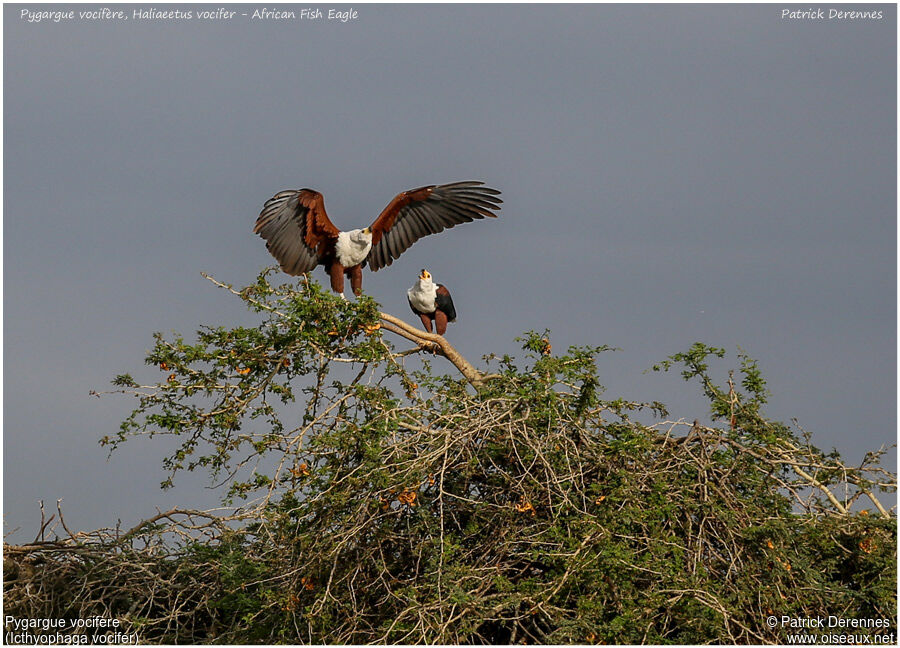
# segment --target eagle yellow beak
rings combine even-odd
[[[422,269],[419,278],[423,280],[425,280],[429,279],[431,275],[430,274],[426,269]]]

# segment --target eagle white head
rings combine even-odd
[[[337,242],[335,246],[335,252],[339,263],[346,268],[360,264],[365,260],[372,246],[372,230],[368,227],[363,229],[357,229],[339,233]]]
[[[422,269],[418,277],[418,285],[423,288],[430,288],[433,284],[433,280],[432,276],[426,269]]]
[[[432,275],[425,269],[422,269],[416,281],[413,285],[407,292],[410,302],[421,312],[434,312],[435,308],[436,292],[437,288],[433,281]]]
[[[372,233],[371,228],[367,227],[363,229],[356,229],[348,232],[352,241],[359,246],[371,246],[372,240]]]

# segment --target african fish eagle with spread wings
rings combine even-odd
[[[419,316],[427,332],[432,333],[432,319],[435,324],[437,335],[444,335],[448,323],[456,320],[456,312],[450,293],[443,284],[435,284],[431,274],[423,268],[417,280],[407,292],[409,304],[414,313]]]
[[[370,226],[360,230],[341,231],[328,219],[322,194],[310,189],[282,191],[266,202],[253,228],[266,242],[267,248],[287,274],[296,276],[310,271],[322,264],[330,276],[332,289],[343,296],[345,275],[349,277],[354,294],[359,295],[362,287],[362,269],[367,263],[373,272],[389,265],[418,239],[465,222],[497,215],[491,211],[500,209],[499,191],[483,186],[482,182],[467,181],[448,184],[427,186],[398,194]]]

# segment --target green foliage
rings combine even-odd
[[[359,365],[363,370],[388,358],[389,349],[377,329],[379,319],[377,304],[367,297],[348,303],[311,281],[301,294],[288,285],[270,286],[265,271],[256,282],[238,293],[251,309],[265,316],[258,328],[204,327],[197,332],[195,341],[188,343],[180,334],[168,339],[161,333],[154,333],[155,344],[144,362],[159,369],[167,378],[153,385],[139,386],[129,374],[118,376],[112,383],[137,397],[140,404],[122,424],[117,435],[100,440],[113,450],[130,436],[166,434],[179,437],[178,447],[164,462],[170,476],[162,484],[170,487],[176,472],[206,468],[214,480],[224,474],[234,477],[243,467],[300,449],[294,436],[314,419],[313,413],[322,397],[336,398],[359,397],[366,388],[359,385],[362,374],[346,384],[328,379],[334,364],[324,360],[340,353],[342,361]],[[227,499],[242,498],[274,485],[273,478],[252,471],[244,478],[231,479]],[[296,402],[299,394],[309,403],[304,414],[286,425],[278,406]],[[315,377],[299,386],[297,378]]]
[[[157,599],[186,586],[196,598],[192,615],[174,617],[149,604],[114,608],[119,615],[142,628],[144,641],[250,643],[543,643],[784,643],[786,634],[765,624],[770,615],[889,618],[895,631],[896,519],[859,509],[858,498],[894,489],[896,479],[877,467],[878,451],[855,469],[798,438],[792,429],[765,416],[766,384],[754,359],[739,351],[740,381],[715,382],[711,369],[727,352],[698,343],[653,367],[699,382],[720,429],[677,421],[640,423],[635,412],[667,417],[664,405],[605,397],[596,362],[610,347],[574,347],[554,354],[548,333],[527,332],[520,340],[525,357],[487,357],[495,373],[476,390],[462,378],[434,371],[442,359],[425,360],[413,371],[381,335],[377,305],[368,298],[344,303],[309,281],[301,292],[289,286],[271,287],[264,272],[255,284],[236,293],[263,319],[257,328],[202,328],[193,341],[157,335],[146,362],[167,374],[159,383],[142,386],[125,374],[113,383],[136,398],[138,405],[109,444],[114,447],[136,434],[174,434],[179,445],[164,463],[172,479],[179,471],[202,469],[229,486],[226,497],[253,499],[244,516],[214,538],[188,543],[164,558],[144,559],[144,572],[158,573]],[[119,575],[103,591],[134,587]]]
[[[735,388],[734,372],[730,370],[727,385],[717,385],[709,373],[709,358],[724,358],[726,353],[724,349],[713,347],[697,342],[687,352],[675,354],[652,367],[653,371],[668,371],[679,364],[683,367],[681,374],[685,381],[700,380],[704,394],[710,403],[710,412],[713,420],[728,420],[732,431],[738,429],[768,443],[773,443],[778,439],[791,439],[792,435],[789,429],[781,423],[767,420],[762,411],[769,395],[766,384],[756,361],[741,350],[738,354],[740,365],[742,393]]]

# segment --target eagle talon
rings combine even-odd
[[[421,349],[425,351],[434,355],[437,355],[440,349],[439,345],[437,343],[429,341],[424,341],[419,344]]]

